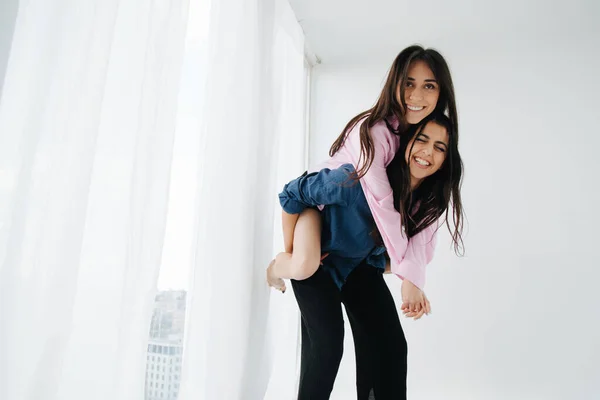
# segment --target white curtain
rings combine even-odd
[[[145,351],[164,230],[179,72],[186,28],[187,0],[156,1],[142,0],[21,0],[0,106],[0,398],[4,400],[128,400],[144,398]]]
[[[275,195],[283,188],[284,184],[297,177],[307,168],[308,144],[308,106],[310,79],[310,68],[300,45],[303,41],[301,34],[290,30],[279,29],[276,38],[274,59],[277,73],[273,75],[282,96],[276,121],[276,131],[279,143],[276,164],[276,186]],[[272,365],[269,383],[264,400],[292,400],[297,398],[297,380],[299,371],[300,329],[300,316],[297,304],[290,283],[284,296],[271,290],[268,333],[270,354],[272,354]],[[274,214],[274,254],[284,250],[281,226],[281,208],[276,198]],[[296,26],[290,22],[284,26]]]
[[[269,385],[269,398],[286,399],[279,389],[284,388],[292,399],[296,378],[298,317],[291,290],[284,296],[273,293],[273,305],[269,301],[271,294],[265,282],[265,269],[277,249],[272,245],[281,228],[273,217],[278,206],[277,195],[278,185],[304,171],[307,70],[304,61],[304,43],[303,34],[287,1],[283,0],[213,0],[210,17],[207,88],[199,161],[199,184],[195,210],[196,244],[184,353],[181,400],[201,399],[258,400],[265,398]]]

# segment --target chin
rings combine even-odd
[[[406,115],[406,119],[408,123],[413,125],[419,123],[431,113],[429,111],[424,110],[416,114],[414,114],[410,112]]]

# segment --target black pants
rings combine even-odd
[[[300,385],[298,400],[324,400],[329,399],[339,367],[343,351],[344,325],[341,303],[345,306],[351,326],[355,344],[357,379],[357,400],[367,400],[372,389],[377,400],[406,400],[407,347],[405,338],[393,299],[380,271],[365,264],[356,268],[351,274],[340,292],[328,273],[320,267],[311,278],[301,281],[292,281],[292,286],[301,312],[302,344]]]

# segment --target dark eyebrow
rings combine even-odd
[[[448,145],[445,142],[441,141],[436,141],[435,143],[444,145],[445,148],[448,149]],[[419,136],[423,136],[424,137],[428,140],[430,140],[430,137],[422,132],[418,134],[417,137]]]
[[[428,82],[438,83],[436,79],[426,79],[423,81]],[[407,77],[407,80],[411,81],[415,81],[415,79],[411,77]]]

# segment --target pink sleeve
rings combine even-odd
[[[410,239],[403,259],[399,264],[392,264],[391,268],[393,273],[403,279],[407,279],[416,286],[422,290],[425,284],[426,270],[426,265],[430,263],[433,258],[437,239],[437,234],[438,224],[434,223]]]

